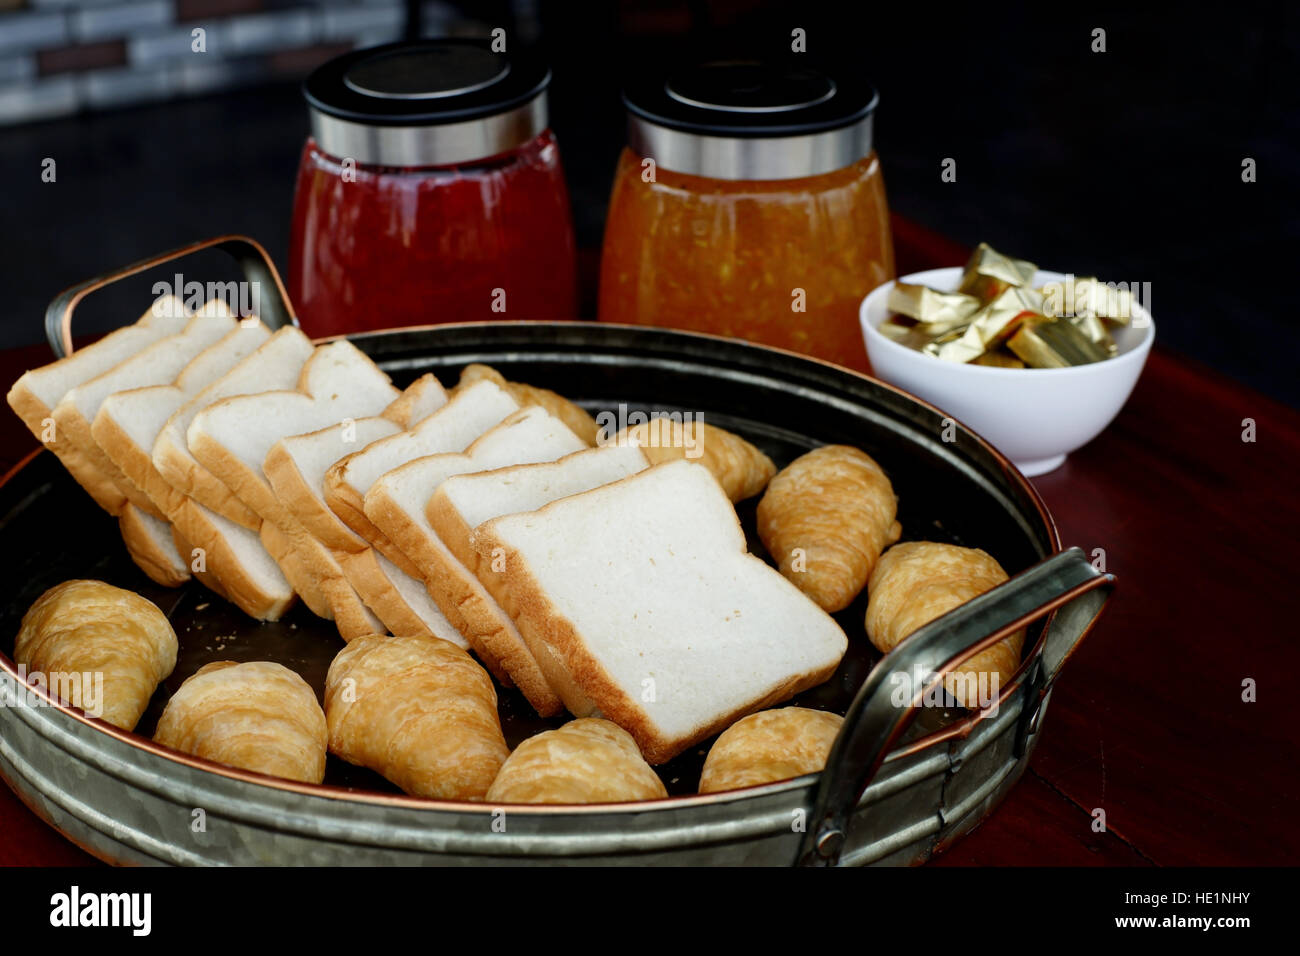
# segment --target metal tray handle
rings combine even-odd
[[[1026,715],[1036,710],[1066,660],[1097,620],[1115,584],[1114,576],[1096,571],[1077,547],[1048,558],[996,588],[951,611],[912,634],[876,665],[855,697],[820,778],[797,862],[807,866],[835,866],[845,843],[850,817],[874,774],[917,713],[922,696],[963,661],[1050,612],[1058,611],[1025,678],[1029,695],[1025,705]],[[925,684],[913,688],[914,696],[907,706],[895,706],[891,676],[899,673],[925,676]]]
[[[216,248],[225,252],[238,263],[247,282],[256,283],[260,293],[258,302],[260,318],[271,329],[298,324],[279,273],[263,247],[253,239],[238,235],[223,235],[189,244],[136,262],[74,285],[56,296],[46,309],[45,324],[47,338],[57,357],[62,358],[74,352],[71,323],[74,310],[87,295],[127,277],[209,248]]]

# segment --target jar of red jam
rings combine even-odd
[[[733,60],[690,65],[665,74],[643,71],[623,95],[629,118],[629,144],[620,157],[607,218],[600,277],[599,318],[605,321],[684,328],[759,341],[861,369],[868,367],[857,312],[865,293],[894,277],[894,260],[883,181],[871,137],[877,92],[853,71],[833,72],[794,60],[773,62]]]
[[[317,69],[303,85],[313,130],[302,155],[295,196],[290,259],[290,294],[305,332],[317,336],[410,325],[494,319],[573,319],[576,312],[576,267],[571,213],[557,145],[548,125],[545,93],[550,80],[550,69],[534,54],[495,52],[487,40],[442,39],[398,43],[346,54]]]

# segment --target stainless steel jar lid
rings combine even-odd
[[[545,92],[552,76],[546,63],[531,53],[495,53],[486,39],[434,39],[394,43],[349,53],[325,63],[308,77],[302,90],[309,105],[313,137],[325,153],[370,165],[409,167],[450,165],[484,159],[518,148],[543,132],[548,126]]]
[[[851,165],[871,152],[873,115],[879,98],[874,88],[858,75],[802,62],[797,56],[783,61],[721,60],[690,65],[666,75],[641,73],[624,91],[624,103],[629,113],[629,147],[667,170],[725,180],[779,180],[815,176]]]

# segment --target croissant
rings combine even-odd
[[[333,660],[326,679],[325,709],[329,730],[329,750],[349,762],[375,770],[409,794],[446,799],[481,799],[509,754],[499,722],[496,693],[489,674],[463,650],[447,641],[424,635],[383,636],[367,635],[353,639]]]
[[[863,588],[883,550],[898,539],[902,529],[896,520],[897,500],[888,477],[874,460],[859,449],[842,445],[827,445],[802,455],[773,478],[757,509],[758,535],[784,575],[823,609],[834,612],[846,608]]]
[[[871,641],[881,652],[888,652],[918,628],[1005,581],[1009,577],[993,557],[981,550],[930,542],[911,542],[897,545],[884,554],[873,571],[869,585],[870,596],[864,625]],[[969,659],[944,679],[944,687],[964,707],[976,707],[1012,677],[1019,665],[1024,636],[1023,629]]]
[[[572,402],[553,391],[525,384],[507,381],[496,369],[483,364],[476,363],[466,366],[458,380],[457,388],[462,388],[481,380],[489,380],[508,392],[521,407],[538,406],[558,418],[581,439],[591,446],[596,445],[599,431],[597,424],[590,414]]]
[[[746,440],[721,428],[709,425],[697,418],[685,423],[674,418],[660,417],[622,429],[608,444],[631,444],[641,447],[651,465],[682,459],[695,461],[707,468],[719,482],[733,503],[752,497],[763,490],[776,472],[776,467],[769,457]]]
[[[136,593],[93,580],[69,580],[46,591],[25,613],[14,647],[14,661],[44,675],[47,685],[71,703],[121,729],[134,730],[156,688],[175,668],[178,646],[176,635],[162,610]]]
[[[223,764],[298,781],[321,783],[325,772],[327,735],[326,720],[313,690],[298,674],[277,663],[263,661],[240,663],[225,661],[206,664],[186,680],[170,699],[159,722],[154,739],[158,743]]]
[[[667,793],[661,780],[644,759],[631,735],[611,721],[597,718],[581,718],[569,722],[559,729],[541,733],[523,742],[505,762],[487,794],[487,801],[495,803],[538,804],[587,804],[645,800],[666,797]]]
[[[710,793],[747,787],[783,780],[822,770],[844,719],[835,714],[793,706],[751,714],[735,723],[718,737],[709,752],[700,778],[699,793]]]

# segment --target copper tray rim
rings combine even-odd
[[[680,795],[648,800],[587,804],[497,804],[485,801],[448,800],[293,781],[215,762],[162,745],[143,735],[116,727],[23,680],[10,656],[0,650],[0,669],[27,693],[45,700],[45,705],[132,748],[164,760],[254,786],[339,801],[438,812],[489,814],[505,805],[513,812],[534,815],[589,815],[667,811],[741,801],[806,788],[820,776],[819,771],[776,782],[707,794]],[[576,328],[599,326],[636,332],[649,330],[771,352],[866,380],[955,423],[984,448],[1028,497],[1047,532],[1052,555],[1062,551],[1059,532],[1053,516],[1029,479],[985,438],[955,417],[912,393],[857,370],[787,349],[714,334],[662,327],[586,321],[495,320],[396,327],[311,338],[312,343],[454,329],[487,329],[505,326]],[[966,738],[990,715],[988,709],[969,714],[887,754],[886,763],[905,758],[955,738]],[[1055,609],[1045,616],[1036,642],[1023,654],[1020,666],[994,703],[998,710],[1020,690],[1055,618]],[[33,450],[0,477],[0,490],[48,449],[42,447]]]

